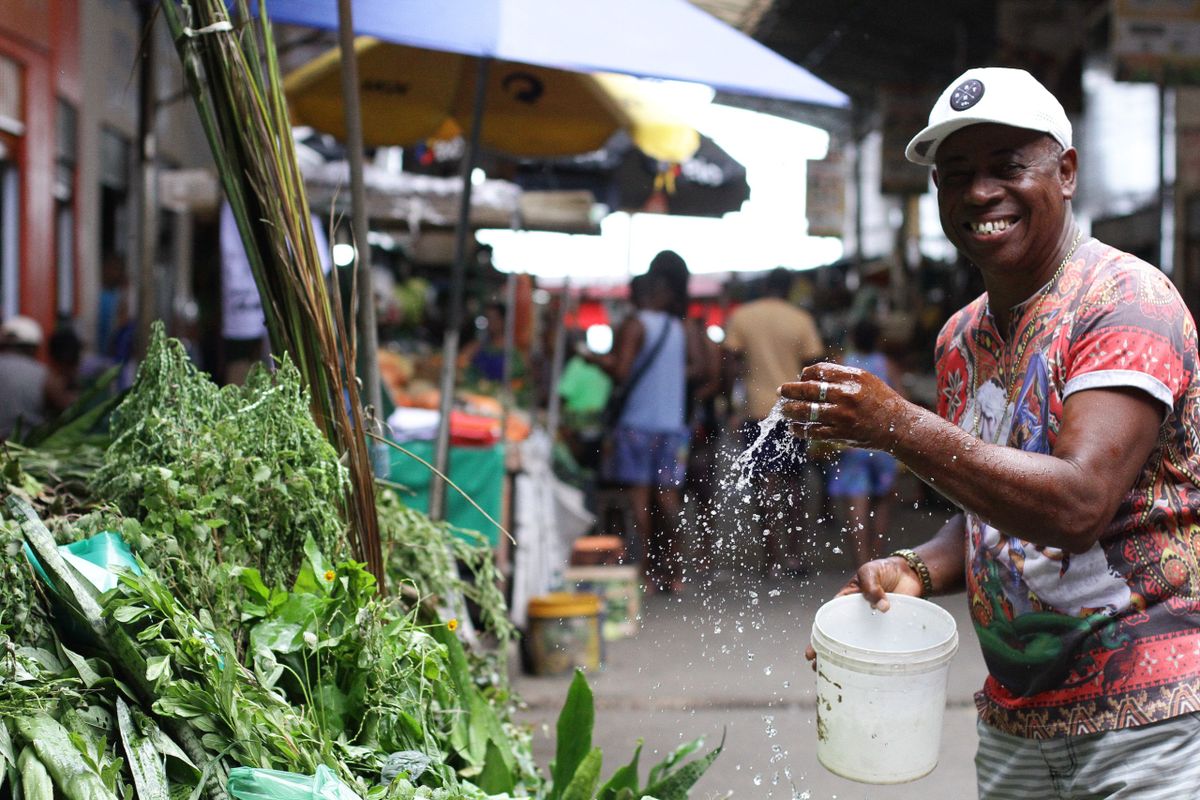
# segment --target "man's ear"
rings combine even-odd
[[[1075,192],[1077,183],[1077,152],[1075,148],[1069,147],[1061,155],[1059,161],[1059,175],[1062,186],[1064,200],[1072,200]]]
[[[939,177],[937,169],[933,168],[931,171],[932,178],[935,188],[939,188]]]

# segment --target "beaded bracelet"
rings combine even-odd
[[[919,577],[922,589],[922,597],[933,596],[932,578],[927,565],[920,555],[911,549],[904,548],[892,552],[889,556],[897,556],[903,558],[909,566]]]

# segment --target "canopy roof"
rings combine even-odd
[[[728,92],[840,107],[848,105],[847,96],[797,65],[684,0],[400,0],[355,0],[353,7],[355,32],[407,45],[583,72],[609,72],[700,83]],[[273,21],[333,30],[339,25],[335,0],[270,0],[266,5]]]

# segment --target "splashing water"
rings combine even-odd
[[[745,491],[755,476],[756,457],[777,425],[789,423],[782,413],[784,401],[781,397],[775,404],[766,418],[758,422],[758,432],[754,442],[737,457],[732,466],[732,470],[735,477],[734,487],[739,491]],[[786,458],[800,453],[800,446],[793,437],[787,436],[781,447],[789,452],[775,454],[776,459]]]

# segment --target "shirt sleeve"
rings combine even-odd
[[[1073,393],[1089,389],[1124,387],[1141,389],[1171,410],[1182,397],[1195,368],[1196,332],[1191,316],[1173,284],[1158,270],[1129,256],[1125,256],[1102,271],[1083,296],[1077,311],[1065,360],[1064,400]]]

